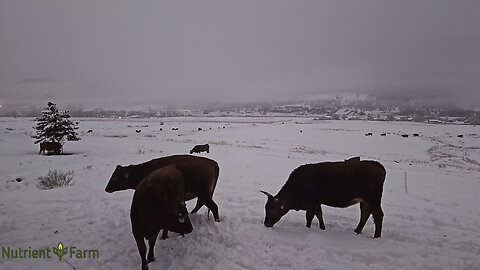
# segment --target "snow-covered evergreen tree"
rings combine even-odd
[[[77,141],[81,139],[77,137],[77,133],[74,131],[78,128],[75,123],[69,120],[70,116],[68,111],[58,111],[55,104],[49,101],[47,105],[42,112],[42,116],[36,118],[38,124],[33,128],[36,129],[36,139],[35,144],[41,142],[59,142],[61,143],[65,141],[65,137],[69,141]]]

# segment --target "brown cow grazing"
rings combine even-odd
[[[203,145],[196,145],[190,150],[190,154],[194,153],[198,153],[205,152],[209,153],[209,144],[205,144]]]
[[[213,213],[215,221],[219,222],[218,206],[212,199],[218,178],[219,174],[218,162],[207,158],[188,155],[175,155],[155,159],[141,164],[127,166],[125,167],[118,165],[112,175],[105,189],[106,192],[111,193],[117,191],[129,189],[136,189],[137,185],[151,172],[158,169],[172,164],[176,165],[177,169],[183,174],[185,184],[186,200],[190,200],[198,196],[196,206],[190,213],[196,213],[204,204]]]
[[[154,261],[154,248],[158,234],[161,229],[173,231],[182,234],[188,234],[193,230],[185,204],[185,193],[183,177],[180,171],[173,164],[154,171],[147,175],[141,183],[137,187],[134,194],[131,207],[131,218],[132,230],[142,261],[142,270],[148,270],[148,263]],[[149,240],[149,245],[148,260],[146,257],[146,247],[144,239]]]
[[[45,151],[47,151],[47,153],[54,152],[52,153],[59,155],[57,154],[63,153],[63,146],[61,143],[57,142],[41,142],[40,145],[40,150],[38,154],[40,155],[43,151],[44,156],[45,155]]]
[[[321,205],[324,204],[333,207],[344,208],[360,202],[361,218],[355,232],[360,234],[369,216],[373,215],[375,226],[374,238],[381,237],[382,223],[384,214],[381,207],[381,200],[386,172],[383,166],[378,162],[365,160],[356,162],[347,160],[346,162],[326,162],[303,165],[294,170],[281,190],[274,196],[267,192],[262,191],[268,198],[265,208],[266,212],[264,226],[273,227],[289,210],[306,210],[306,226],[310,227],[315,214],[319,221],[321,230],[326,229],[323,221]]]

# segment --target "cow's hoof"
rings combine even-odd
[[[325,230],[326,229],[325,225],[320,225],[320,229],[323,230]]]

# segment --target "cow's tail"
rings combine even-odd
[[[214,176],[215,180],[214,182],[211,190],[210,199],[213,197],[214,190],[215,190],[219,175],[219,167],[217,162],[215,161],[213,161]]]

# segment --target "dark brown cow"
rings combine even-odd
[[[154,261],[154,248],[158,234],[161,229],[173,231],[182,234],[188,234],[193,230],[185,204],[185,193],[183,177],[180,171],[174,165],[170,165],[151,172],[138,186],[134,194],[131,207],[131,218],[132,230],[142,261],[142,270],[148,269],[148,263]],[[146,247],[144,239],[149,240],[149,245],[148,260],[146,257]]]
[[[205,144],[203,145],[196,145],[190,150],[190,154],[194,153],[198,153],[205,152],[209,153],[209,144]]]
[[[45,155],[45,151],[47,151],[47,153],[52,152],[57,155],[63,152],[63,147],[61,143],[57,142],[41,142],[40,145],[40,150],[38,154],[40,155],[43,151],[44,156]]]
[[[175,164],[178,170],[182,172],[185,183],[186,200],[190,200],[198,196],[196,206],[190,213],[195,213],[204,205],[208,207],[212,212],[216,221],[219,221],[218,206],[212,199],[218,178],[219,174],[218,162],[207,158],[188,155],[175,155],[155,159],[141,164],[127,166],[125,167],[118,165],[112,175],[105,189],[106,192],[111,193],[117,191],[129,189],[136,189],[137,185],[150,173],[155,170],[171,164]]]
[[[323,221],[321,205],[344,208],[360,202],[361,218],[355,232],[360,234],[368,218],[372,213],[375,224],[375,231],[374,238],[381,237],[382,223],[384,214],[381,207],[381,200],[386,172],[384,168],[378,161],[358,161],[354,158],[343,162],[325,162],[300,166],[291,173],[286,183],[275,196],[263,191],[268,197],[266,205],[266,216],[263,224],[269,228],[279,221],[281,217],[291,210],[306,210],[306,226],[310,227],[315,214],[319,221],[321,230],[326,229]]]

